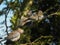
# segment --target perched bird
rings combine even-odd
[[[38,20],[36,21],[41,20],[44,18],[43,12],[40,10],[38,12],[34,12],[34,13],[30,15],[30,13],[28,17],[22,16],[20,22],[20,26],[24,26],[25,24],[29,25],[32,24],[32,20]]]
[[[36,20],[40,20],[44,18],[43,12],[40,10],[37,12],[36,12],[31,16],[29,17]]]
[[[6,39],[7,39],[7,42],[5,44],[7,45],[14,42],[18,41],[20,39],[20,35],[25,32],[24,31],[24,30],[20,28],[16,29],[18,30],[13,31],[10,33],[9,34]]]
[[[9,34],[7,37],[8,40],[15,41],[19,40],[20,36],[20,34],[21,34],[25,31],[23,29],[19,28],[18,29],[10,33]]]

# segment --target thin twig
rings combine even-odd
[[[8,12],[6,12],[5,17],[5,23],[7,35],[9,35],[8,32],[7,28],[8,30],[7,21],[7,16],[9,12],[9,10],[7,8]]]
[[[53,7],[48,8],[46,11],[43,12],[46,13],[50,10],[56,8],[54,7],[59,6],[57,4]]]

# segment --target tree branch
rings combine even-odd
[[[7,21],[7,16],[9,12],[9,10],[7,8],[8,12],[6,12],[5,17],[5,23],[7,35],[8,35],[8,31],[7,28],[8,30]]]

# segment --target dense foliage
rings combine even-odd
[[[27,44],[32,45],[47,45],[51,43],[52,42],[57,42],[57,45],[60,45],[59,42],[60,44],[60,32],[59,34],[60,28],[60,1],[58,0],[23,0],[21,3],[21,0],[14,0],[16,1],[11,0],[9,1],[5,0],[7,2],[5,4],[8,6],[6,7],[1,11],[0,10],[0,14],[7,14],[5,13],[9,10],[12,10],[14,13],[13,17],[11,19],[12,26],[10,27],[14,30],[16,27],[20,26],[20,21],[22,16],[29,18],[29,14],[27,13],[30,13],[30,16],[34,14],[32,13],[37,13],[36,14],[38,17],[38,13],[40,9],[43,13],[44,18],[40,20],[37,20],[33,19],[35,20],[29,19],[33,21],[28,24],[29,23],[27,23],[20,28],[23,28],[25,32],[25,33],[21,35],[21,37],[19,41],[14,44],[17,45],[21,45],[19,44],[24,45],[29,45]],[[1,0],[0,3],[0,5],[3,1],[3,0]],[[30,12],[31,10],[32,12],[31,14]],[[4,10],[5,9],[7,10]]]

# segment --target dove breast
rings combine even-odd
[[[16,41],[20,39],[20,33],[16,31],[14,31],[10,33],[9,34],[7,37],[7,39],[12,41]]]

